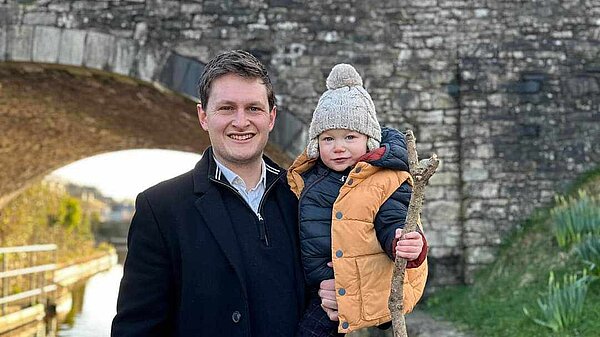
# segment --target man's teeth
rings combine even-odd
[[[251,134],[247,134],[243,135],[230,135],[231,138],[235,140],[246,140],[252,138],[253,135]]]

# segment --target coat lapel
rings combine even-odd
[[[193,173],[194,185],[195,194],[200,195],[195,202],[195,206],[199,213],[205,225],[208,227],[222,251],[233,267],[240,281],[244,294],[246,294],[246,285],[242,258],[236,234],[235,234],[232,223],[227,210],[219,192],[215,186],[209,182],[208,176],[215,169],[211,169],[216,165],[212,161],[212,152],[210,147],[204,153],[201,160],[196,167]]]
[[[214,188],[208,190],[206,194],[196,200],[195,205],[204,221],[205,225],[209,228],[223,252],[233,267],[241,283],[244,293],[246,293],[246,286],[243,268],[243,263],[237,240],[230,217],[227,215],[227,211],[218,191]]]

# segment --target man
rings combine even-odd
[[[208,132],[212,146],[205,151],[200,161],[192,171],[157,185],[139,194],[128,238],[128,251],[112,332],[112,337],[191,336],[294,336],[304,303],[304,280],[299,258],[297,226],[297,200],[287,185],[286,172],[262,154],[276,119],[275,99],[269,77],[263,65],[247,52],[233,51],[219,55],[208,63],[200,80],[198,114],[202,128]],[[330,280],[322,293],[326,304],[335,309],[335,297]],[[335,317],[335,311],[329,310],[331,317]]]

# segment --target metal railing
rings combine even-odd
[[[7,305],[10,303],[20,303],[29,298],[31,306],[37,303],[44,303],[48,293],[55,291],[57,286],[54,283],[54,272],[56,268],[57,255],[57,246],[54,244],[46,244],[44,245],[37,245],[13,247],[0,247],[0,298],[1,316],[7,315]]]

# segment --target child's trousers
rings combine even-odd
[[[337,331],[339,321],[331,321],[321,306],[321,300],[316,291],[311,297],[299,324],[296,337],[342,337],[346,335],[338,332]]]

